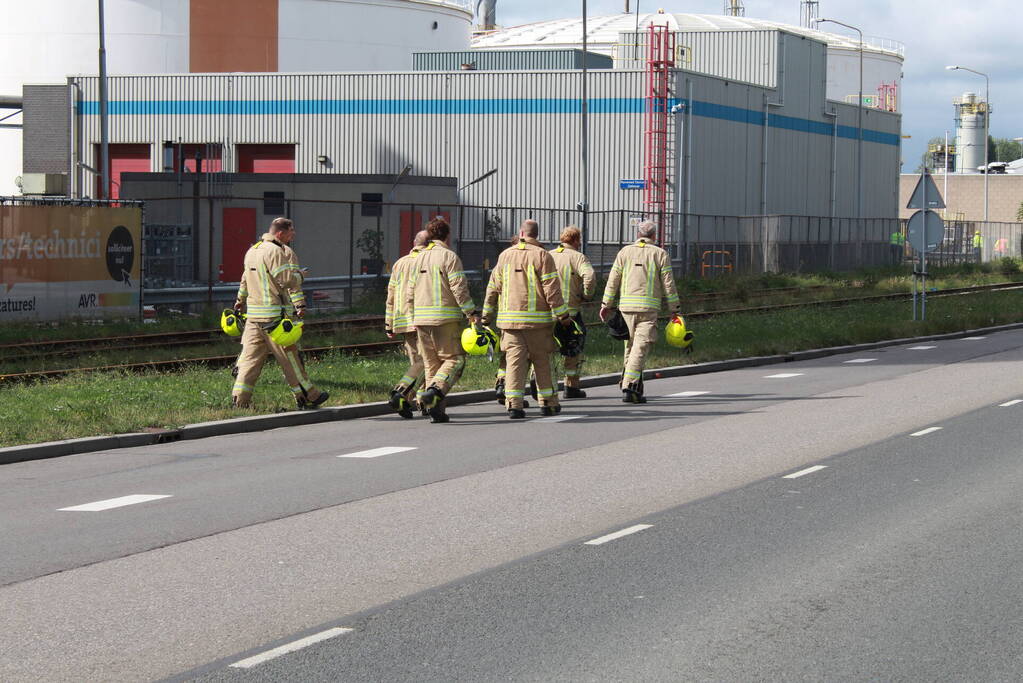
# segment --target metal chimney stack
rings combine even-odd
[[[745,16],[745,9],[742,0],[726,0],[724,10],[725,15],[738,17]]]
[[[493,30],[497,27],[496,22],[496,0],[477,0],[476,5],[476,30],[481,31],[488,31]]]

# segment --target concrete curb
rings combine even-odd
[[[385,401],[302,411],[294,411],[270,415],[260,415],[186,425],[180,429],[83,438],[0,448],[0,465],[48,458],[218,436],[247,433],[273,429],[391,414],[391,410]],[[1019,329],[1023,329],[1023,322],[955,332],[793,352],[776,355],[733,359],[647,370],[643,377],[653,379],[656,373],[661,378],[705,374],[743,368],[815,359],[846,353],[852,353],[912,343],[946,340]],[[455,406],[496,400],[494,389],[453,393],[448,398],[448,405]],[[620,374],[616,373],[581,378],[582,387],[606,386],[619,383]]]

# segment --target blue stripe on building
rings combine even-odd
[[[195,100],[111,101],[108,108],[111,115],[481,115],[504,114],[580,114],[581,105],[578,99],[537,98],[490,99],[322,100]],[[693,115],[702,117],[760,126],[764,125],[764,113],[760,111],[693,100]],[[778,114],[769,114],[767,121],[770,128],[831,136],[834,132],[833,124]],[[591,114],[639,114],[644,112],[646,100],[642,98],[594,98],[589,101]],[[864,128],[863,141],[896,146],[900,145],[900,135]],[[77,112],[82,115],[99,115],[99,103],[94,100],[78,103]],[[839,125],[837,134],[840,138],[857,140],[857,127]],[[669,101],[671,106],[684,100]]]

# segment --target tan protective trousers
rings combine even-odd
[[[558,400],[553,384],[551,365],[551,355],[554,350],[551,324],[536,328],[502,330],[501,346],[505,354],[507,368],[505,389],[506,405],[509,410],[523,408],[526,378],[530,363],[533,365],[540,405],[557,406]]]
[[[238,373],[232,391],[233,402],[236,407],[248,407],[251,403],[251,397],[267,357],[272,353],[283,371],[284,377],[295,397],[297,404],[301,407],[308,401],[315,401],[321,392],[314,387],[305,370],[298,345],[283,347],[271,340],[268,333],[262,329],[261,324],[255,321],[247,321],[241,339],[243,349],[237,361]]]
[[[417,327],[418,349],[423,361],[425,371],[424,390],[432,386],[440,390],[446,396],[460,378],[465,366],[465,353],[461,345],[462,324],[458,322],[450,322],[441,325],[431,326],[422,325]]]
[[[405,352],[409,360],[410,365],[393,390],[401,392],[409,401],[420,396],[424,390],[424,386],[420,383],[423,378],[425,366],[418,347],[418,336],[416,331],[402,333]],[[420,388],[416,391],[417,384]]]
[[[624,389],[639,383],[645,366],[646,357],[656,341],[657,333],[657,312],[641,312],[635,313],[621,312],[628,327],[630,336],[625,345],[624,360],[624,370],[621,388]]]

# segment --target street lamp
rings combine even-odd
[[[822,18],[815,21],[818,28],[821,23],[832,23],[856,31],[859,36],[859,75],[857,145],[857,217],[862,218],[862,143],[863,139],[862,132],[863,98],[863,58],[864,52],[863,33],[859,28],[833,19]]]
[[[948,70],[963,70],[985,77],[985,108],[984,119],[985,123],[984,140],[985,163],[984,168],[984,218],[985,224],[988,220],[988,194],[989,158],[989,127],[990,109],[989,86],[989,78],[987,74],[966,67],[954,65],[944,67]]]

